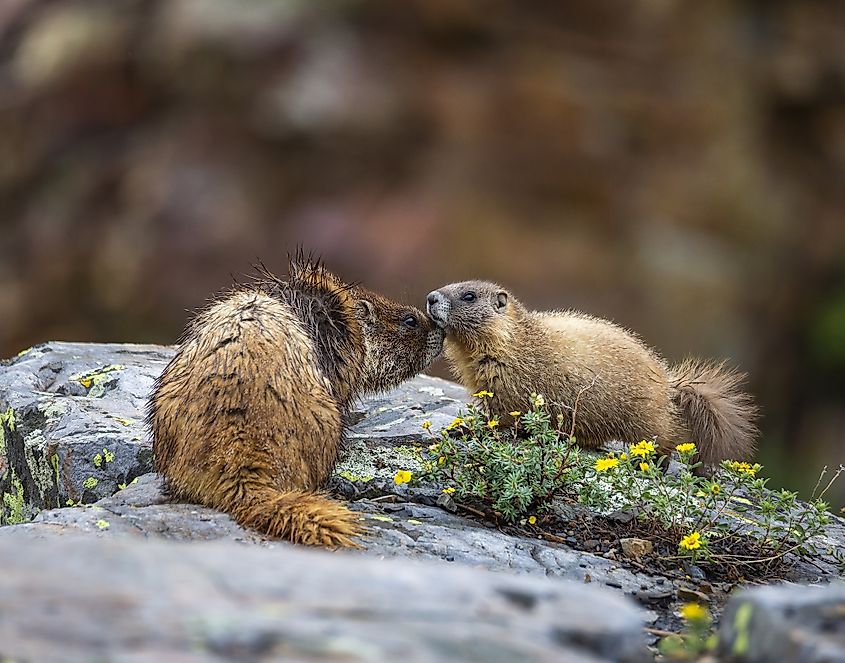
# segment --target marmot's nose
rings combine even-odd
[[[429,306],[433,305],[437,303],[439,298],[439,293],[436,291],[431,291],[427,296],[427,302]]]

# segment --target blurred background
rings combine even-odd
[[[845,462],[845,3],[824,1],[543,0],[528,4],[514,0],[249,0],[1,0],[0,5],[0,357],[47,339],[173,343],[188,314],[258,259],[283,272],[286,253],[300,244],[320,254],[341,275],[420,305],[430,288],[476,276],[500,281],[532,307],[576,307],[630,326],[673,361],[689,354],[727,359],[751,374],[750,387],[765,410],[760,456],[774,482],[810,494],[821,466]],[[837,510],[845,501],[845,480],[833,500]],[[441,361],[432,372],[447,375]]]

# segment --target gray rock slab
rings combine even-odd
[[[182,543],[150,541],[141,546],[131,540],[92,536],[29,542],[24,556],[16,539],[0,539],[0,559],[6,560],[0,579],[0,654],[6,659],[38,661],[273,661],[511,661],[633,662],[649,660],[643,638],[641,613],[629,602],[606,591],[573,583],[497,574],[476,569],[417,563],[409,560],[376,560],[353,555],[299,549],[279,543],[272,549],[259,549],[230,542]]]
[[[729,602],[723,615],[719,633],[719,652],[722,660],[750,663],[769,663],[773,661],[796,663],[845,663],[845,583],[836,583],[824,587],[785,585],[755,588],[737,593]]]
[[[42,509],[94,502],[113,493],[152,468],[151,440],[144,422],[146,402],[155,380],[173,355],[173,348],[149,345],[65,343],[53,342],[30,348],[0,367],[0,525],[27,521]],[[419,470],[419,460],[412,444],[423,440],[422,420],[431,419],[436,425],[452,419],[467,396],[462,387],[438,378],[419,376],[390,392],[361,400],[352,416],[353,422],[338,472],[354,479],[388,478],[398,464]]]
[[[674,587],[659,577],[633,571],[610,560],[543,540],[508,535],[494,528],[436,507],[408,502],[390,502],[362,499],[350,505],[362,514],[368,534],[360,540],[363,554],[383,558],[413,558],[510,573],[563,578],[597,586],[609,586],[647,603],[656,597],[668,598],[674,595]],[[189,541],[224,539],[267,546],[278,543],[238,526],[227,514],[198,505],[170,502],[162,492],[160,478],[149,473],[123,490],[92,505],[43,511],[31,522],[0,529],[0,539],[37,540],[84,534],[95,535],[99,538],[162,539]]]

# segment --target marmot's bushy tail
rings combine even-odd
[[[361,534],[363,530],[358,523],[360,517],[340,503],[327,498],[324,494],[298,490],[282,491],[272,487],[251,488],[231,509],[232,515],[240,525],[257,530],[270,536],[285,539],[294,543],[335,547],[357,547],[351,537]]]
[[[699,450],[699,460],[705,465],[714,465],[725,459],[751,459],[755,449],[755,441],[758,431],[756,424],[758,410],[750,395],[740,389],[746,375],[726,367],[724,363],[713,363],[688,359],[671,369],[672,398],[679,408]]]

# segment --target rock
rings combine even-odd
[[[654,547],[651,541],[637,538],[621,538],[619,541],[621,549],[625,556],[634,559],[638,559],[653,552]]]
[[[787,661],[795,663],[845,662],[845,585],[840,583],[824,587],[807,586],[803,587],[786,585],[756,588],[740,592],[730,600],[725,610],[719,632],[719,652],[722,660],[749,663],[767,663],[771,661]]]
[[[263,550],[226,542],[196,544],[150,541],[139,547],[134,541],[97,536],[28,542],[25,555],[15,539],[0,540],[0,558],[5,560],[0,580],[0,635],[4,659],[72,662],[102,660],[139,661],[143,660],[474,661],[553,661],[634,663],[647,660],[641,611],[610,592],[569,582],[505,575],[473,569],[299,549],[282,544]]]
[[[5,504],[0,508],[0,524],[27,520],[40,510],[96,500],[114,493],[118,487],[151,470],[151,446],[143,423],[145,404],[154,381],[172,355],[172,349],[155,346],[120,344],[95,345],[88,344],[52,343],[31,348],[9,362],[0,372],[0,489]]]
[[[678,598],[686,602],[708,603],[708,596],[704,592],[684,586],[680,586],[677,592]]]
[[[235,541],[253,548],[274,549],[281,545],[241,528],[225,514],[197,505],[170,502],[162,492],[159,479],[150,472],[150,443],[143,421],[143,409],[152,384],[174,350],[156,346],[51,343],[31,349],[0,366],[0,476],[2,522],[19,524],[0,528],[0,542],[27,548],[43,540],[61,545],[64,539],[82,536],[107,545],[129,543],[142,547],[160,540],[184,542]],[[419,449],[430,442],[420,423],[431,419],[435,430],[451,421],[468,395],[459,385],[422,375],[387,394],[363,400],[351,417],[349,438],[330,486],[363,516],[368,532],[361,542],[364,556],[440,563],[446,566],[476,567],[508,574],[567,580],[603,589],[612,588],[653,610],[655,629],[678,631],[682,625],[677,612],[684,597],[707,601],[717,619],[725,599],[725,587],[704,595],[684,593],[682,573],[662,575],[647,570],[647,563],[628,564],[619,550],[644,551],[648,546],[629,538],[618,543],[605,534],[586,542],[590,552],[575,550],[580,540],[572,529],[564,529],[552,540],[507,534],[487,523],[466,515],[466,510],[435,486],[397,486],[392,479],[398,469],[421,470]],[[820,554],[796,561],[789,579],[814,583],[837,576],[836,552],[845,540],[843,520],[837,518],[815,542]],[[565,521],[584,514],[586,507],[559,502],[553,505],[555,516]],[[580,632],[571,637],[591,641],[592,636]],[[690,577],[699,577],[691,566],[685,570]]]
[[[144,422],[146,401],[154,381],[174,353],[172,348],[151,345],[58,343],[39,345],[20,354],[0,369],[0,502],[0,525],[26,521],[43,509],[92,502],[115,493],[119,488],[152,469],[151,443]],[[350,480],[391,479],[398,465],[416,471],[422,469],[414,444],[423,441],[421,422],[429,418],[437,428],[454,417],[467,393],[460,386],[436,378],[421,375],[388,393],[362,400],[336,473]]]

